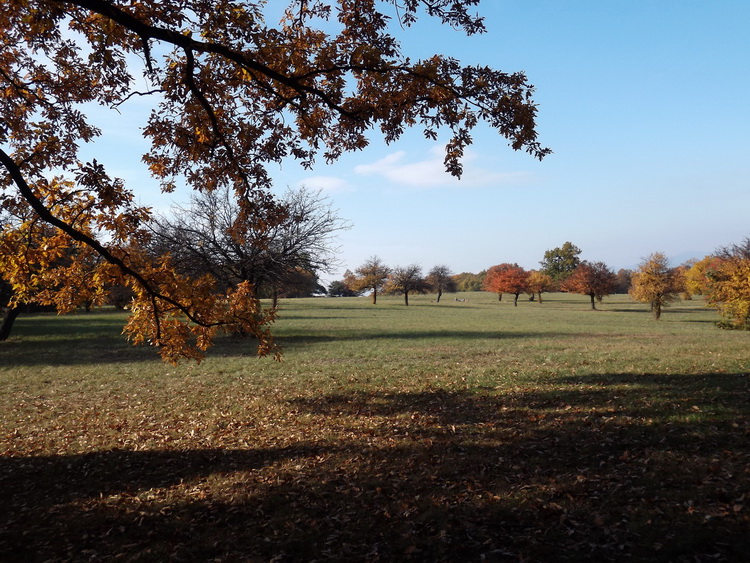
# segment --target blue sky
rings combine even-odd
[[[405,53],[414,58],[440,53],[456,57],[466,64],[485,64],[507,72],[524,70],[536,88],[539,140],[555,152],[541,162],[522,152],[514,152],[503,138],[487,128],[478,129],[465,162],[463,179],[457,182],[442,170],[441,144],[426,141],[417,129],[390,146],[374,134],[371,147],[326,166],[322,161],[310,172],[291,162],[274,173],[278,191],[302,185],[324,189],[340,216],[353,225],[339,236],[341,269],[322,278],[332,280],[376,254],[391,266],[419,263],[425,271],[437,264],[446,264],[455,272],[476,272],[502,262],[515,262],[526,268],[537,268],[545,251],[571,241],[583,250],[582,259],[605,261],[613,269],[636,266],[647,254],[662,250],[677,264],[690,257],[700,258],[720,247],[750,237],[750,32],[750,3],[745,0],[694,0],[520,1],[484,0],[477,10],[486,17],[487,34],[470,37],[427,20],[398,33]],[[147,180],[122,158],[108,165],[126,179],[145,204],[164,206]],[[105,134],[129,145],[137,142],[131,131],[113,121]]]

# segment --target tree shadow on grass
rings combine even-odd
[[[85,334],[78,334],[73,338],[58,336],[41,344],[33,340],[18,339],[0,343],[0,361],[9,366],[59,366],[144,362],[160,362],[158,351],[152,347],[132,345],[118,332],[106,326],[99,332],[95,332],[89,337]],[[467,331],[419,330],[399,332],[365,331],[348,332],[343,330],[339,332],[324,333],[278,334],[275,340],[282,350],[317,345],[322,343],[367,340],[403,340],[456,339],[469,341],[479,339],[503,339],[556,338],[565,334],[554,332]],[[256,358],[257,342],[251,338],[240,338],[229,335],[219,335],[207,356]]]
[[[5,457],[0,460],[0,558],[7,560],[197,560],[460,561],[464,560],[533,561],[742,561],[750,549],[746,495],[750,486],[750,414],[739,393],[747,392],[747,374],[684,376],[634,376],[630,374],[603,374],[568,380],[569,386],[504,393],[438,390],[418,392],[356,392],[285,401],[291,418],[310,417],[320,437],[287,446],[239,449],[204,448],[145,451],[112,450],[70,455]],[[672,417],[668,406],[683,405],[685,416],[701,412],[701,417]]]

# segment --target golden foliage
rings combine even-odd
[[[149,210],[136,208],[121,180],[110,179],[101,164],[80,162],[79,144],[92,142],[102,134],[81,110],[85,103],[115,110],[136,96],[151,102],[152,112],[142,131],[150,145],[142,160],[167,193],[183,183],[197,190],[232,189],[241,201],[246,222],[280,213],[268,189],[272,183],[266,166],[292,157],[308,168],[320,153],[328,161],[368,145],[368,131],[378,127],[388,143],[400,137],[407,126],[420,126],[429,139],[449,130],[445,159],[446,171],[460,177],[462,152],[471,142],[471,130],[482,120],[498,131],[514,147],[540,158],[551,152],[537,142],[533,89],[523,73],[506,73],[484,67],[462,66],[453,58],[439,55],[411,62],[387,27],[391,15],[406,29],[424,6],[431,15],[470,34],[483,31],[482,19],[468,14],[476,0],[390,3],[339,1],[291,2],[277,29],[264,22],[264,1],[169,0],[133,2],[98,0],[6,0],[0,4],[0,116],[0,196],[4,208],[25,213],[17,234],[8,233],[5,243],[15,254],[4,259],[11,269],[16,298],[54,302],[60,311],[68,311],[82,298],[100,302],[103,286],[115,278],[137,294],[126,331],[134,341],[158,345],[165,359],[200,358],[217,328],[238,327],[259,337],[261,353],[272,348],[266,328],[273,316],[261,311],[249,287],[217,296],[208,280],[186,280],[171,271],[168,260],[153,260],[139,251]],[[337,20],[339,31],[331,32],[328,20]],[[42,234],[39,220],[53,227]],[[57,172],[67,177],[48,181]]]
[[[378,292],[386,283],[391,270],[379,257],[373,256],[353,272],[346,270],[344,277],[344,281],[348,288],[358,293],[370,290],[372,293],[372,303],[376,305]]]
[[[669,267],[666,255],[660,252],[655,252],[643,261],[638,270],[633,273],[631,280],[630,296],[637,301],[649,303],[655,319],[659,319],[663,308],[668,306],[672,302],[679,299],[679,294],[684,288],[684,281],[678,270]]]
[[[719,256],[714,258],[706,272],[708,280],[707,299],[709,304],[718,308],[724,320],[722,325],[727,328],[750,330],[750,239],[746,239],[743,245],[735,245],[721,252]]]

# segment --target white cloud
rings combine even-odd
[[[529,182],[530,174],[523,172],[499,172],[483,168],[477,165],[478,156],[470,151],[466,151],[462,160],[464,167],[462,176],[460,180],[446,172],[444,162],[444,146],[435,146],[430,149],[428,158],[420,161],[407,162],[407,154],[404,150],[393,153],[373,163],[356,166],[354,170],[356,174],[381,176],[393,183],[420,188],[432,188],[449,186],[469,188],[504,185],[514,185]]]

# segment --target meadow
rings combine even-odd
[[[655,323],[646,307],[624,296],[611,296],[592,312],[586,296],[551,294],[541,303],[470,293],[411,297],[407,308],[400,297],[380,297],[375,307],[365,298],[283,300],[274,332],[285,353],[282,363],[255,357],[251,341],[224,336],[201,364],[163,365],[153,349],[131,347],[120,334],[124,314],[108,310],[62,317],[43,315],[19,317],[13,336],[0,347],[0,559],[31,561],[723,561],[747,561],[750,550],[750,334],[717,329],[717,314],[698,299],[675,304]]]

